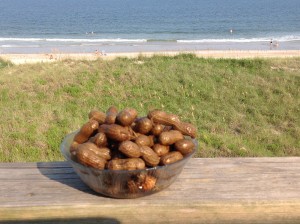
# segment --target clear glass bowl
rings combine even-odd
[[[195,146],[194,151],[187,155],[183,159],[172,164],[139,170],[106,170],[100,170],[90,167],[85,166],[72,160],[69,150],[70,146],[77,131],[67,135],[64,139],[60,146],[61,152],[65,158],[72,166],[83,182],[95,191],[106,196],[117,198],[135,198],[149,195],[162,190],[166,188],[174,182],[182,170],[185,165],[195,152],[199,143],[194,139]]]

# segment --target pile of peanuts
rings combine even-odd
[[[105,169],[114,170],[142,170],[148,167],[152,167],[174,163],[182,159],[196,148],[192,139],[196,137],[196,127],[189,123],[180,121],[179,117],[173,114],[169,114],[163,111],[157,110],[150,111],[145,117],[138,117],[137,111],[131,107],[118,112],[116,107],[112,106],[105,113],[97,110],[92,110],[89,114],[89,121],[83,125],[79,131],[74,137],[73,141],[70,147],[71,158],[75,161],[85,166],[95,168],[101,170]],[[152,192],[158,190],[156,187],[157,177],[153,174],[142,172],[138,172],[130,177],[123,187],[129,193]],[[113,178],[106,178],[105,183],[108,187],[107,192],[113,195],[119,195],[122,190],[111,182]]]
[[[98,169],[121,170],[138,170],[156,166],[170,164],[180,160],[193,151],[195,147],[194,142],[190,139],[196,137],[196,127],[189,123],[180,121],[178,116],[158,110],[150,111],[146,117],[138,117],[137,111],[132,108],[127,108],[121,111],[112,105],[105,113],[97,110],[92,110],[89,114],[89,121],[83,125],[79,131],[75,136],[70,148],[72,159],[81,164],[90,167]],[[190,136],[190,138],[185,138],[185,136]]]

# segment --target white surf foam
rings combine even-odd
[[[241,38],[233,39],[235,38],[229,39],[207,39],[189,40],[177,40],[178,43],[227,43],[225,42],[230,43],[230,42],[234,43],[239,42],[237,43],[242,43],[261,42],[269,42],[271,39],[275,41],[285,42],[292,41],[300,41],[300,36],[296,36],[290,35],[292,36],[273,37],[252,38]]]
[[[94,43],[101,42],[145,42],[148,40],[144,39],[125,39],[121,38],[109,39],[85,39],[67,38],[0,38],[1,43],[2,42],[7,41],[26,42],[90,42]]]

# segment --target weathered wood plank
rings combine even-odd
[[[103,206],[99,204],[91,206],[82,205],[66,207],[62,206],[34,207],[18,208],[13,211],[9,209],[2,209],[2,212],[8,217],[15,222],[21,218],[27,220],[46,220],[56,222],[59,220],[63,221],[68,220],[72,223],[84,218],[88,220],[97,220],[108,221],[104,223],[196,223],[220,223],[224,224],[228,223],[232,224],[251,223],[268,223],[272,224],[299,223],[299,203],[278,203],[275,205],[272,203],[260,203],[259,206],[254,203],[243,204],[241,203],[222,203],[221,207],[219,203],[207,203],[205,202],[196,204],[187,202],[184,204],[175,203],[177,204],[162,203],[158,205],[154,205],[149,203],[142,206],[140,203],[124,205],[119,205],[116,201],[113,206]]]
[[[64,219],[74,223],[84,220],[91,223],[98,220],[105,221],[109,223],[133,223],[137,222],[156,223],[180,222],[187,223],[300,223],[300,157],[287,157],[285,158],[233,158],[193,159],[189,162],[176,182],[167,189],[153,195],[141,198],[121,200],[104,197],[95,193],[86,186],[74,172],[67,162],[39,163],[0,163],[0,221],[23,222],[27,220],[40,220],[56,223]]]

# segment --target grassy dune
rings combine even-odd
[[[147,111],[156,108],[177,114],[184,120],[196,124],[198,128],[200,146],[196,156],[203,157],[234,156],[300,156],[300,58],[267,60],[257,59],[245,59],[241,60],[225,59],[203,59],[190,55],[182,55],[174,57],[168,57],[156,56],[151,58],[125,59],[120,58],[113,61],[69,61],[40,64],[15,66],[0,60],[0,161],[51,161],[63,159],[59,150],[59,145],[65,135],[79,128],[87,119],[87,114],[91,109],[96,108],[105,111],[110,105],[114,105],[121,109],[128,107],[133,107],[137,109],[140,115],[145,115]]]

